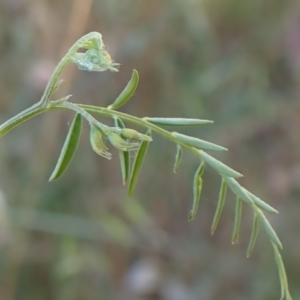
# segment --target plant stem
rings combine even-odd
[[[1,123],[0,130],[0,138],[4,135],[9,131],[27,120],[33,117],[46,111],[47,111],[47,107],[42,107],[40,102],[38,102],[13,117],[2,124]]]
[[[72,61],[72,57],[74,56],[78,49],[83,47],[85,44],[93,39],[98,40],[101,44],[101,36],[99,33],[95,32],[91,32],[91,33],[85,35],[75,42],[74,44],[69,50],[64,57],[63,57],[54,70],[44,92],[44,93],[38,104],[42,107],[46,106],[46,105],[49,100],[50,93],[57,82],[58,78],[68,63]]]
[[[63,108],[72,109],[78,112],[77,109],[78,107],[85,111],[89,113],[94,113],[105,117],[109,117],[113,118],[115,115],[121,119],[130,123],[150,129],[171,141],[182,146],[194,154],[198,157],[200,157],[199,151],[195,148],[185,144],[177,140],[172,134],[172,133],[158,126],[147,121],[142,118],[136,117],[119,111],[113,110],[107,108],[81,104],[75,104],[68,102],[63,103],[52,107],[55,108]],[[74,106],[77,106],[76,110]]]
[[[101,34],[95,32],[91,32],[82,37],[71,47],[67,53],[61,60],[56,67],[53,72],[42,96],[41,99],[30,107],[21,112],[5,122],[0,126],[0,138],[9,131],[15,127],[19,125],[25,121],[31,118],[52,108],[53,107],[47,107],[47,104],[50,103],[49,98],[54,88],[61,73],[68,63],[72,61],[72,57],[74,56],[78,49],[86,47],[86,44],[93,41],[93,40],[99,42],[100,47],[102,45]]]

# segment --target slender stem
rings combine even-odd
[[[112,130],[111,127],[108,126],[102,123],[97,120],[90,114],[85,110],[79,106],[73,103],[69,102],[65,101],[67,102],[60,103],[58,106],[55,104],[50,103],[49,107],[52,108],[63,108],[75,111],[75,112],[80,114],[87,120],[90,125],[93,125],[99,127],[106,135],[109,131],[111,132],[112,131],[119,132],[120,130],[121,129]]]
[[[93,39],[99,41],[99,43],[103,43],[101,41],[101,34],[100,34],[96,32],[92,32],[82,37],[77,41],[75,43],[69,50],[67,53],[61,60],[56,67],[47,85],[41,100],[38,102],[41,107],[47,106],[46,105],[49,100],[50,93],[57,82],[58,78],[62,72],[63,70],[70,61],[72,61],[72,58],[79,48],[85,47],[86,43],[87,43]]]
[[[51,106],[51,108],[56,109],[63,108],[67,109],[71,109],[82,114],[82,116],[86,118],[89,122],[91,116],[87,113],[94,113],[106,117],[112,117],[116,116],[123,120],[136,125],[148,128],[170,140],[170,141],[180,145],[188,150],[194,154],[198,157],[200,157],[200,152],[196,149],[179,141],[172,134],[172,133],[156,125],[149,122],[142,118],[136,117],[125,113],[110,109],[106,108],[89,105],[77,104],[79,105],[69,102],[65,102],[60,104]],[[82,111],[85,111],[84,115]]]
[[[46,111],[47,111],[47,108],[41,106],[40,102],[38,102],[11,118],[2,124],[1,123],[0,130],[0,138],[12,129],[17,126],[29,119],[33,117]]]
[[[49,98],[54,87],[57,83],[58,78],[66,66],[72,59],[72,58],[79,48],[86,48],[89,43],[98,43],[98,47],[103,47],[102,42],[101,34],[96,32],[92,32],[82,37],[71,47],[67,53],[61,60],[56,67],[49,80],[43,95],[39,101],[23,111],[9,119],[0,126],[0,138],[9,131],[20,124],[29,119],[52,108],[46,105],[50,103]]]
[[[69,102],[65,102],[58,105],[58,106],[54,103],[53,105],[51,102],[50,107],[53,108],[63,108],[75,111],[75,112],[80,114],[87,120],[90,125],[92,125],[97,122],[97,120],[85,110],[79,106],[73,103]]]

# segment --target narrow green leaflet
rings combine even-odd
[[[122,180],[124,185],[126,184],[128,177],[129,179],[130,169],[130,153],[127,151],[121,151],[120,149],[119,153],[120,165],[121,166]],[[115,126],[121,128],[125,128],[124,124],[120,118],[115,117],[114,119],[115,123]]]
[[[114,120],[115,126],[122,129],[126,127],[125,126],[122,120],[116,116],[114,116]]]
[[[282,249],[282,245],[276,233],[267,219],[260,209],[257,209],[257,211],[259,215],[260,220],[262,223],[265,229],[267,234],[268,234],[270,238],[273,242],[274,243],[281,249]]]
[[[174,126],[193,126],[204,125],[208,125],[213,123],[213,121],[209,120],[198,119],[186,118],[163,118],[153,117],[155,118],[149,117],[144,117],[143,119],[149,122],[157,125]]]
[[[234,225],[232,237],[232,244],[234,244],[238,241],[239,237],[239,233],[241,221],[242,211],[242,201],[240,197],[237,197],[236,201],[235,210],[235,214]]]
[[[134,69],[132,73],[132,76],[130,80],[124,89],[114,102],[109,106],[107,107],[110,109],[116,109],[124,105],[133,95],[138,85],[139,77],[138,72]]]
[[[211,232],[213,235],[218,225],[223,209],[225,202],[226,197],[227,185],[224,179],[222,178],[221,188],[220,189],[218,203],[217,207],[213,221],[211,229]]]
[[[78,146],[81,133],[82,125],[82,118],[80,114],[76,114],[72,123],[69,129],[69,131],[63,146],[58,160],[54,170],[49,179],[49,181],[53,181],[57,179],[63,175],[69,165],[75,154]]]
[[[187,145],[200,149],[216,151],[226,151],[227,149],[223,147],[206,141],[198,138],[192,137],[182,134],[175,132],[172,133],[172,134],[175,138],[181,142],[186,144]]]
[[[247,250],[247,256],[248,258],[251,254],[255,245],[258,236],[259,230],[259,219],[257,213],[254,213],[254,217],[253,222],[252,231],[249,243]]]
[[[278,214],[279,212],[268,204],[250,192],[248,191],[244,188],[243,188],[248,194],[254,203],[259,207],[264,210],[268,212],[275,213],[277,213]]]
[[[276,244],[272,242],[273,249],[274,251],[275,261],[277,265],[280,283],[281,291],[281,296],[280,300],[286,299],[287,300],[292,300],[289,290],[287,277],[284,265],[281,255],[278,248]]]
[[[236,178],[242,177],[243,175],[232,169],[216,159],[211,156],[202,150],[199,150],[200,157],[208,164],[212,167],[218,172],[222,175],[227,175],[225,176]]]
[[[182,157],[182,147],[179,145],[177,145],[177,150],[175,158],[175,161],[173,169],[173,170],[175,174],[178,169],[180,165]]]
[[[246,191],[240,185],[236,180],[230,177],[224,176],[223,177],[227,184],[234,194],[241,198],[243,200],[247,203],[249,204],[253,204],[253,202],[252,200]]]
[[[132,195],[136,185],[138,177],[142,167],[144,161],[146,156],[149,145],[149,142],[145,141],[143,141],[140,145],[140,146],[135,157],[133,164],[129,181],[128,190],[128,195]],[[150,136],[150,132],[149,132],[146,134]]]
[[[202,175],[204,171],[204,166],[206,165],[202,162],[196,172],[194,176],[193,185],[193,206],[189,214],[188,220],[191,221],[195,218],[198,210],[199,202],[200,204],[200,199],[202,188],[203,181],[202,179]]]

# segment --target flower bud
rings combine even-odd
[[[110,132],[108,135],[108,138],[111,144],[118,149],[122,151],[124,151],[137,150],[140,144],[139,143],[135,143],[129,142],[123,139],[121,136],[114,132]]]
[[[124,128],[123,130],[122,128],[120,133],[123,138],[128,139],[143,141],[147,141],[148,142],[152,141],[152,138],[150,136],[142,134],[133,129],[128,128]]]
[[[108,52],[103,49],[101,49],[101,50],[92,48],[83,53],[75,53],[73,57],[72,58],[73,62],[76,63],[77,67],[81,70],[90,71],[106,71],[104,70],[118,71],[118,69],[116,68],[119,64],[113,62]]]
[[[107,159],[111,159],[111,154],[108,150],[108,149],[104,143],[102,138],[102,134],[100,130],[95,126],[91,125],[90,136],[90,141],[92,149],[99,155],[104,157]]]

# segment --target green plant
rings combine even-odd
[[[178,169],[181,160],[183,149],[187,150],[199,158],[200,164],[195,174],[193,184],[193,192],[194,196],[192,208],[188,217],[189,221],[195,218],[198,208],[201,195],[202,183],[202,176],[206,164],[211,166],[222,178],[218,204],[211,228],[212,235],[215,232],[224,206],[227,187],[237,196],[236,205],[234,227],[232,238],[232,244],[236,243],[239,237],[239,229],[241,221],[242,203],[244,202],[252,208],[254,215],[253,228],[247,252],[247,257],[251,254],[257,238],[260,225],[264,228],[272,244],[278,269],[281,289],[281,299],[292,299],[289,292],[287,277],[279,249],[283,249],[281,243],[276,233],[265,216],[263,212],[278,213],[275,209],[241,186],[235,179],[243,176],[204,151],[223,151],[227,149],[218,145],[193,137],[166,130],[160,126],[196,126],[207,125],[214,122],[208,120],[181,118],[153,118],[147,117],[141,118],[120,112],[116,110],[127,102],[134,93],[138,84],[138,71],[133,70],[132,76],[126,87],[113,103],[106,108],[102,107],[83,104],[76,104],[69,101],[71,95],[55,100],[50,99],[58,89],[61,83],[59,76],[68,63],[74,62],[80,70],[91,71],[103,71],[108,70],[117,71],[118,64],[113,62],[103,43],[101,33],[92,32],[79,39],[57,65],[48,83],[44,93],[40,101],[8,120],[0,126],[0,137],[15,127],[27,120],[39,114],[52,110],[71,110],[76,113],[58,160],[53,172],[50,177],[49,182],[58,179],[66,170],[76,152],[80,137],[82,124],[82,118],[86,120],[90,126],[90,140],[92,149],[98,154],[107,159],[111,159],[111,154],[104,140],[108,140],[111,145],[119,150],[120,161],[123,183],[128,182],[128,192],[130,196],[133,192],[149,145],[152,140],[152,132],[160,135],[177,145],[177,152],[175,157],[174,172]],[[114,118],[114,127],[108,126],[94,118],[92,114]],[[123,122],[137,125],[146,129],[146,134],[126,127]],[[136,152],[134,162],[130,163],[130,151]],[[82,48],[86,52],[77,52]]]

